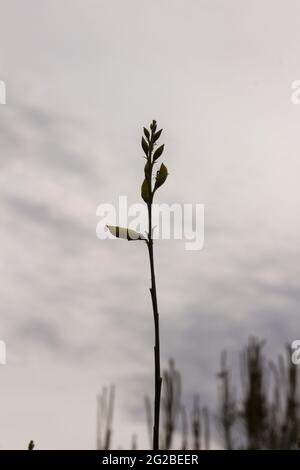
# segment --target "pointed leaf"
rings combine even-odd
[[[161,134],[163,129],[161,129],[154,134],[153,142],[156,142],[159,138]]]
[[[142,137],[142,139],[141,144],[143,149],[146,156],[148,156],[148,154],[149,146],[144,137]]]
[[[154,153],[153,157],[153,161],[156,161],[162,154],[164,149],[164,145],[160,145],[162,146],[158,147]]]
[[[155,185],[154,189],[156,190],[157,189],[161,186],[163,185],[166,180],[168,175],[168,171],[166,166],[162,163],[158,172],[157,173]]]
[[[127,239],[128,241],[145,240],[147,239],[140,233],[134,230],[123,227],[107,225],[107,227],[112,235],[116,237],[117,238]]]
[[[150,137],[150,134],[147,128],[143,127],[145,128],[143,128],[144,132],[145,135],[149,142]]]
[[[151,196],[150,188],[149,183],[147,179],[146,178],[143,182],[141,189],[141,195],[145,203],[146,201],[146,203],[150,202]]]

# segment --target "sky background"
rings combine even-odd
[[[163,365],[173,356],[183,376],[186,403],[197,391],[203,403],[214,407],[217,397],[216,378],[221,350],[227,349],[231,364],[251,334],[267,340],[266,352],[274,357],[281,353],[285,344],[300,338],[299,306],[300,294],[300,186],[300,106],[291,105],[291,83],[299,78],[300,6],[298,0],[184,0],[26,0],[0,0],[0,79],[7,83],[7,104],[0,107],[0,240],[0,338],[7,343],[7,366],[0,366],[0,449],[24,448],[32,438],[40,449],[93,449],[96,441],[96,393],[113,382],[117,390],[113,445],[129,447],[132,433],[139,434],[139,447],[148,446],[143,396],[153,392],[153,322],[148,288],[150,280],[147,253],[143,244],[120,241],[101,241],[96,238],[96,207],[102,203],[117,203],[119,194],[128,196],[129,203],[140,202],[140,185],[143,173],[140,144],[141,128],[155,118],[163,128],[164,160],[171,173],[156,202],[205,203],[205,245],[202,251],[185,251],[184,241],[161,241],[155,244],[161,325]]]

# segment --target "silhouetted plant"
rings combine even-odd
[[[210,436],[209,415],[208,409],[205,407],[202,408],[200,405],[200,399],[197,394],[194,398],[193,407],[191,415],[191,420],[192,442],[192,447],[194,450],[209,449]]]
[[[112,425],[114,405],[115,393],[115,387],[110,385],[110,388],[104,387],[101,394],[97,395],[97,450],[109,450],[111,446],[112,432]]]
[[[162,382],[160,366],[160,345],[159,318],[155,272],[154,264],[153,241],[152,210],[153,199],[156,191],[163,185],[169,175],[166,167],[162,162],[153,180],[153,173],[154,167],[164,151],[164,144],[157,147],[157,143],[162,133],[162,129],[157,130],[157,123],[153,119],[149,129],[144,127],[144,134],[141,141],[142,148],[145,155],[146,163],[144,169],[144,179],[141,188],[141,194],[142,198],[147,205],[148,213],[148,232],[146,238],[140,233],[130,229],[121,227],[108,226],[111,233],[118,238],[123,238],[129,241],[134,240],[144,240],[147,245],[149,257],[151,277],[151,284],[150,291],[153,309],[155,341],[154,350],[155,372],[155,386],[154,409],[153,438],[153,449],[158,451],[159,447],[160,402],[161,398],[161,386]]]
[[[32,451],[33,449],[34,451],[35,445],[35,444],[33,440],[30,440],[29,444],[28,445],[28,450]]]
[[[171,449],[174,435],[176,429],[177,421],[182,410],[181,399],[181,377],[179,371],[176,370],[174,360],[169,360],[169,369],[163,372],[163,393],[162,402],[163,422],[162,431],[163,431],[161,439],[162,447],[165,451]]]
[[[252,450],[267,449],[296,449],[300,431],[299,398],[299,374],[297,368],[291,361],[291,350],[287,347],[287,361],[280,355],[277,366],[274,362],[267,362],[263,354],[264,342],[251,337],[248,344],[241,354],[241,386],[242,396],[239,402],[232,389],[230,381],[230,373],[226,366],[226,355],[222,355],[221,371],[219,376],[221,380],[220,409],[219,421],[221,424],[225,447],[227,449],[239,448]],[[235,439],[233,435],[239,435],[239,440]]]
[[[181,450],[183,450],[183,451],[188,449],[188,432],[189,434],[188,425],[188,418],[185,406],[182,405],[181,408],[181,423],[182,437],[182,441]]]
[[[175,435],[181,431],[181,449],[186,450],[189,448],[188,429],[191,429],[192,448],[196,450],[205,449],[209,449],[210,436],[209,415],[207,407],[200,407],[200,401],[198,396],[194,396],[193,408],[190,414],[190,427],[189,424],[188,414],[182,403],[182,384],[180,372],[176,369],[174,359],[169,360],[169,368],[163,372],[162,405],[162,422],[160,440],[160,447],[165,450],[170,450],[173,446]],[[152,410],[150,398],[146,397],[145,399],[147,423],[150,439],[151,440]],[[181,424],[181,429],[178,428]]]
[[[248,449],[257,449],[264,445],[268,428],[267,386],[266,382],[265,365],[264,358],[262,352],[264,342],[257,341],[255,338],[250,338],[248,347],[241,353],[241,376],[244,393],[244,397],[242,401],[242,410],[241,414],[246,430]]]
[[[237,419],[236,400],[231,386],[230,377],[230,373],[227,368],[226,361],[226,354],[224,351],[221,356],[221,369],[218,375],[219,380],[220,378],[219,396],[220,405],[219,418],[224,438],[225,444],[227,450],[233,450],[233,435],[232,437],[233,427]]]
[[[286,362],[283,356],[279,356],[277,366],[272,363],[270,365],[274,375],[274,397],[270,413],[270,424],[269,443],[268,448],[281,449],[295,449],[299,440],[300,434],[299,391],[299,373],[296,365],[292,363],[291,359],[292,351],[288,345],[286,348]]]
[[[241,449],[247,450],[258,449],[300,449],[300,435],[299,370],[291,361],[291,347],[286,347],[286,359],[280,355],[277,363],[267,361],[263,353],[264,342],[251,337],[240,356],[241,373],[240,375],[241,387],[233,386],[232,381],[232,374],[227,364],[226,353],[221,354],[221,368],[218,374],[219,384],[219,400],[217,416],[218,422],[221,429],[224,448],[228,450]],[[177,446],[183,450],[191,449],[198,450],[210,448],[210,417],[208,409],[200,406],[199,396],[195,396],[191,413],[188,413],[182,403],[182,382],[180,372],[176,369],[174,361],[170,360],[168,369],[163,372],[162,409],[162,422],[160,439],[161,447],[165,449],[171,449],[174,445],[175,437],[181,437],[181,445]],[[100,422],[109,423],[104,426],[106,438],[98,440],[101,444],[100,448],[109,448],[111,432],[111,420],[103,417],[112,416],[112,412],[101,414]],[[150,399],[145,398],[147,422],[150,442],[152,443],[153,412]],[[104,409],[112,410],[113,400],[109,400],[112,405],[108,406],[106,397]],[[136,448],[136,436],[132,442],[132,448]]]

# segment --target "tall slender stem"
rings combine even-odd
[[[152,159],[154,133],[155,129],[152,129],[149,145],[148,161],[149,169],[147,176],[149,187],[150,197],[147,204],[148,212],[148,239],[147,243],[149,256],[151,277],[151,283],[150,292],[152,301],[154,324],[155,341],[154,348],[155,385],[154,410],[153,441],[153,450],[159,450],[159,432],[160,410],[161,388],[162,381],[160,367],[160,343],[159,320],[159,315],[157,301],[157,295],[154,263],[153,242],[152,211],[152,205],[154,193],[152,189],[152,175],[154,163]]]
[[[152,203],[148,203],[149,229],[148,249],[151,275],[151,286],[150,290],[153,309],[154,323],[155,339],[154,352],[155,374],[155,387],[154,410],[153,442],[153,450],[159,450],[159,431],[160,409],[161,387],[162,379],[160,369],[160,344],[159,321],[159,315],[157,301],[157,296],[155,274],[153,249],[152,226]]]

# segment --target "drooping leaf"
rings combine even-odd
[[[162,163],[159,170],[158,170],[156,178],[155,186],[154,188],[155,190],[162,186],[166,180],[168,175],[168,171],[166,166]]]
[[[149,146],[144,137],[142,137],[141,144],[144,152],[147,157],[148,155]]]
[[[107,225],[107,227],[111,234],[117,238],[121,238],[130,241],[142,240],[146,240],[146,238],[140,233],[134,230],[123,227]]]
[[[147,179],[144,179],[141,189],[141,195],[145,203],[146,201],[146,203],[150,202],[151,196],[150,188],[149,183]]]
[[[164,145],[161,145],[161,146],[157,148],[155,152],[154,151],[153,160],[155,161],[161,156],[164,150]]]
[[[163,129],[161,129],[155,133],[153,138],[153,142],[156,142],[159,138],[161,134]]]

